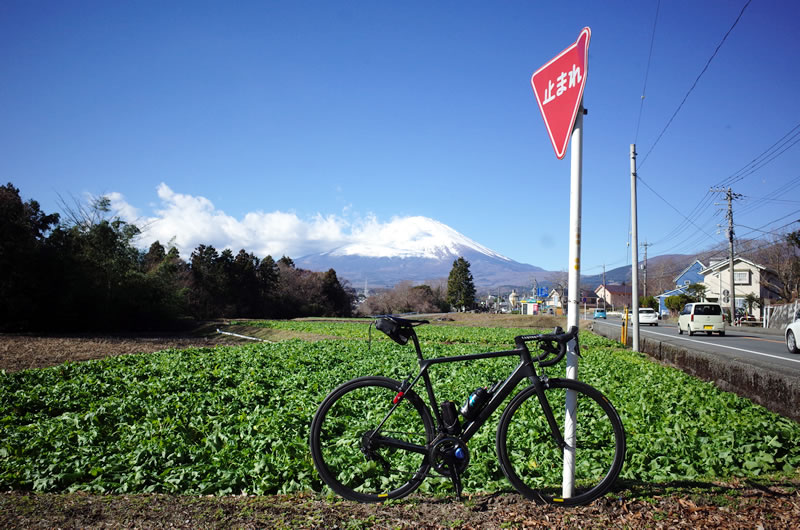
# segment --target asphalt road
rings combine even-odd
[[[782,331],[743,327],[727,327],[725,336],[721,337],[717,334],[707,335],[703,333],[690,337],[685,333],[679,336],[677,324],[660,321],[658,326],[640,326],[640,337],[645,336],[668,343],[716,354],[770,370],[777,370],[800,378],[800,355],[788,353]],[[597,320],[595,325],[621,328],[621,320],[612,316],[605,320]]]

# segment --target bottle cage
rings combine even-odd
[[[409,327],[402,326],[390,319],[384,318],[380,318],[375,321],[375,327],[384,333],[400,345],[406,345],[411,337],[411,328]]]

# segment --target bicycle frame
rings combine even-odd
[[[407,377],[393,406],[372,434],[381,444],[411,451],[422,454],[427,454],[429,448],[378,435],[381,428],[397,407],[405,392],[413,388],[422,377],[424,382],[429,400],[435,416],[439,433],[444,432],[440,406],[436,399],[428,371],[431,366],[455,362],[464,362],[484,359],[519,356],[520,362],[510,375],[502,382],[492,395],[490,399],[475,418],[466,423],[459,438],[466,444],[511,393],[521,381],[527,378],[534,387],[554,439],[558,446],[563,449],[566,445],[549,403],[544,394],[545,383],[541,380],[533,365],[533,360],[527,347],[503,351],[481,353],[428,359],[424,359],[415,331],[411,335],[418,358],[419,371],[412,381],[406,387]]]

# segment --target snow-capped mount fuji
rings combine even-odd
[[[364,229],[354,236],[352,241],[329,251],[302,257],[294,261],[298,267],[313,270],[325,270],[333,268],[338,276],[346,279],[356,286],[360,286],[366,281],[371,286],[392,286],[402,281],[423,282],[447,278],[455,259],[462,255],[470,264],[470,269],[477,287],[490,287],[502,285],[530,285],[532,276],[536,275],[539,281],[544,280],[546,275],[544,269],[512,260],[476,242],[443,223],[426,217],[417,216],[394,220],[387,224]]]
[[[511,262],[511,260],[481,245],[441,222],[423,216],[416,216],[396,220],[376,230],[366,230],[360,240],[340,247],[325,254],[338,257],[354,255],[373,258],[412,258],[447,259],[458,256],[466,250],[480,253],[489,257]]]

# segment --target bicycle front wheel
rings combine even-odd
[[[619,416],[609,401],[596,389],[578,381],[563,379],[550,379],[544,391],[558,427],[563,430],[566,411],[566,390],[576,391],[577,398],[574,488],[571,497],[562,496],[563,464],[563,451],[556,443],[534,387],[530,386],[518,394],[509,404],[501,417],[497,433],[497,452],[502,470],[514,487],[524,496],[537,502],[570,505],[586,504],[606,493],[619,475],[625,458],[625,432]]]
[[[429,409],[413,390],[408,390],[395,406],[394,402],[401,387],[400,381],[381,377],[362,377],[347,382],[328,395],[317,410],[311,425],[310,444],[313,461],[323,481],[336,493],[348,499],[363,502],[379,502],[407,495],[420,486],[430,467],[427,456],[427,446],[433,439],[435,431]]]

